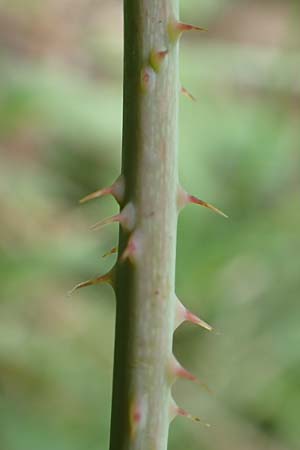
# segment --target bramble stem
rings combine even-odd
[[[178,75],[178,42],[169,42],[168,25],[178,19],[178,0],[124,0],[124,94],[122,171],[125,181],[125,195],[122,207],[131,202],[135,211],[135,222],[133,231],[120,230],[119,247],[119,257],[116,268],[115,286],[117,302],[113,391],[110,450],[166,450],[170,417],[171,399],[170,389],[172,381],[170,374],[172,357],[172,345],[176,308],[175,285],[175,261],[176,251],[178,175],[177,164],[177,133],[178,97],[180,90]],[[121,258],[128,244],[127,258]]]

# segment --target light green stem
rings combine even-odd
[[[132,201],[137,218],[132,232],[120,231],[119,258],[116,268],[116,278],[115,285],[117,301],[114,370],[110,450],[166,450],[171,406],[169,366],[172,356],[172,345],[175,317],[175,264],[176,248],[178,175],[177,166],[177,126],[179,83],[178,76],[178,43],[170,43],[167,30],[169,22],[178,18],[178,0],[124,0],[125,43],[124,52],[124,103],[123,126],[123,156],[122,171],[125,181],[125,204]],[[124,261],[119,260],[131,238],[136,246],[131,258]],[[168,50],[157,67],[149,55],[155,55]]]

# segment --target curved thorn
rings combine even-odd
[[[68,293],[68,296],[70,296],[77,290],[86,287],[98,284],[106,283],[112,285],[113,285],[113,269],[109,271],[109,272],[94,279],[89,280],[79,283],[72,288]]]
[[[207,208],[224,217],[224,218],[228,218],[228,216],[220,210],[212,205],[192,195],[188,195],[188,203],[198,204]]]

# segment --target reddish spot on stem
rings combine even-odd
[[[133,420],[135,423],[139,423],[141,419],[141,413],[139,409],[138,409],[134,411]]]
[[[161,60],[163,60],[168,53],[168,50],[165,50],[157,52],[157,57]]]
[[[137,401],[133,401],[130,407],[130,433],[132,441],[135,438],[138,427],[140,424],[142,420],[142,411],[141,407]]]
[[[152,67],[148,66],[147,66],[143,68],[141,72],[141,86],[143,91],[146,92],[151,92],[154,88],[155,87],[156,75]]]
[[[159,72],[159,71],[164,60],[168,53],[168,50],[157,51],[155,50],[151,50],[150,55],[149,61],[151,65],[155,72]]]

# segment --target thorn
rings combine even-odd
[[[82,204],[96,198],[99,198],[108,195],[112,194],[112,187],[108,187],[96,191],[86,196],[79,200],[80,203]]]
[[[212,326],[211,326],[200,318],[188,310],[186,308],[186,313],[185,317],[186,321],[188,321],[202,327],[203,328],[209,331],[211,331],[213,330]]]
[[[207,31],[207,30],[201,27],[193,25],[175,21],[171,21],[168,26],[168,31],[169,37],[171,42],[176,42],[181,36],[183,32],[190,31],[202,31],[200,32]]]
[[[207,208],[224,217],[224,218],[228,218],[228,216],[220,210],[212,205],[194,196],[190,195],[188,197],[189,199],[189,203],[197,204],[203,206]]]
[[[175,26],[175,28],[181,32],[181,33],[187,31],[197,31],[206,32],[207,30],[205,28],[197,26],[191,24],[187,24],[182,22],[177,22]]]
[[[184,307],[182,303],[177,298],[177,315],[176,328],[184,322],[187,321],[195,324],[209,331],[213,330],[212,326],[211,326],[200,318]]]
[[[170,414],[170,423],[175,417],[180,416],[185,417],[195,422],[201,423],[202,424],[208,427],[210,427],[210,424],[203,422],[199,417],[191,415],[187,411],[182,408],[178,407],[178,406],[172,397],[171,398],[171,402],[169,416]]]
[[[132,262],[134,254],[135,254],[136,250],[136,244],[134,240],[135,239],[130,238],[126,247],[123,253],[120,258],[120,259],[123,263],[126,259],[128,259]]]
[[[141,72],[141,83],[142,91],[145,92],[152,92],[155,86],[156,76],[155,72],[152,67],[148,66],[147,66],[143,68]]]
[[[125,205],[120,214],[120,223],[124,229],[128,232],[132,231],[134,228],[136,220],[136,213],[135,208],[132,202],[130,202]]]
[[[184,409],[179,407],[177,407],[175,411],[175,415],[185,417],[188,419],[201,424],[207,427],[208,427],[212,426],[208,423],[205,423],[203,420],[196,416],[194,416],[189,413]]]
[[[181,93],[185,96],[191,100],[195,102],[197,101],[196,99],[185,87],[181,86]]]
[[[117,222],[119,222],[123,227],[126,231],[130,231],[134,228],[135,220],[135,209],[132,203],[130,201],[122,210],[121,212],[113,216],[107,218],[103,220],[99,221],[90,227],[90,230],[95,231],[101,229],[103,226]]]
[[[107,225],[117,222],[121,222],[121,215],[120,213],[113,216],[109,217],[97,222],[90,227],[89,229],[92,231],[96,231]]]
[[[156,51],[152,49],[150,53],[150,57],[149,60],[150,64],[155,72],[159,72],[161,68],[161,66],[164,60],[168,53],[168,50],[158,51]]]
[[[176,378],[183,378],[187,379],[191,381],[195,381],[198,379],[181,366],[181,365],[177,360],[173,354],[169,363],[169,372],[171,380],[175,381]]]
[[[112,186],[112,193],[114,197],[119,204],[122,204],[124,200],[125,194],[125,180],[124,175],[121,174],[115,181]]]
[[[104,258],[113,254],[117,253],[117,249],[118,251],[117,247],[113,247],[113,248],[102,255],[103,259]]]
[[[109,272],[94,279],[89,280],[79,283],[72,288],[68,293],[68,296],[71,296],[76,290],[89,286],[106,283],[112,285],[113,285],[114,269],[113,269],[109,271]]]
[[[174,356],[173,356],[171,361],[170,368],[170,373],[173,380],[177,378],[182,378],[196,383],[203,387],[211,394],[212,394],[212,392],[209,387],[195,376],[188,371],[178,362]]]
[[[111,195],[116,199],[119,204],[123,201],[125,190],[125,185],[124,176],[120,175],[112,185],[108,187],[98,190],[86,196],[80,200],[81,204],[89,201],[93,199],[99,198],[107,195]]]
[[[187,379],[187,380],[195,382],[197,381],[197,377],[196,377],[184,368],[182,366],[178,365],[178,366],[176,369],[175,375],[179,378]]]
[[[120,261],[123,262],[127,259],[132,263],[136,261],[138,252],[141,250],[141,246],[139,233],[136,229],[133,234],[130,237],[128,241],[127,245],[120,258]]]
[[[180,210],[185,206],[188,204],[197,204],[205,207],[223,216],[223,217],[228,218],[228,216],[218,209],[212,205],[194,196],[190,195],[180,186],[178,187],[177,202],[178,210]]]

